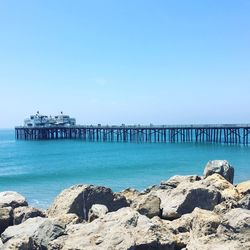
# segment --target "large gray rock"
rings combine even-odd
[[[18,207],[13,210],[13,224],[16,225],[17,225],[25,221],[30,218],[38,217],[44,217],[46,216],[44,212],[42,210],[32,207]]]
[[[170,192],[166,193],[166,196],[161,195],[162,218],[167,219],[175,219],[180,217],[184,214],[192,212],[196,207],[208,210],[212,210],[221,200],[221,195],[219,191],[212,187],[207,186],[203,181],[197,181],[192,183],[182,183],[180,184]]]
[[[2,207],[4,208],[0,208],[0,234],[9,226],[13,225],[13,211],[11,207]]]
[[[154,195],[150,194],[146,195],[143,195],[139,196],[138,202],[135,208],[140,214],[145,215],[150,218],[152,218],[155,216],[160,216],[161,214],[161,210],[160,205],[161,201],[160,198]]]
[[[98,218],[103,218],[106,213],[108,212],[108,208],[104,205],[96,204],[94,204],[89,211],[88,217],[88,221],[90,222]]]
[[[48,209],[48,213],[49,217],[55,217],[61,214],[74,213],[79,217],[86,220],[88,219],[88,214],[91,207],[95,204],[101,204],[107,206],[109,211],[115,211],[121,208],[129,205],[124,197],[114,194],[110,188],[100,186],[88,185],[77,185],[65,190],[57,196],[52,206]]]
[[[20,194],[16,192],[12,191],[7,191],[3,192],[0,192],[0,207],[10,207],[15,208],[21,206],[27,206],[28,204],[25,198]]]
[[[110,249],[119,250],[124,250],[141,249],[145,250],[150,249],[169,250],[180,249],[177,242],[176,237],[173,237],[170,231],[163,224],[156,220],[154,221],[140,214],[131,208],[127,207],[128,208],[123,208],[115,212],[108,213],[102,218],[97,219],[90,223],[73,225],[67,228],[67,235],[58,238],[49,244],[49,249],[60,249],[67,250],[71,249],[86,250],[106,250]]]
[[[1,238],[4,244],[13,238],[17,239],[22,237],[31,238],[37,246],[40,246],[43,250],[43,248],[47,248],[49,242],[55,239],[60,236],[64,233],[64,229],[59,225],[56,224],[52,221],[47,218],[37,217],[35,218],[31,218],[22,223],[18,225],[8,227],[3,233],[2,232]]]
[[[155,193],[160,195],[159,196],[161,200],[161,207],[163,210],[162,217],[168,219],[172,219],[179,218],[181,215],[192,212],[195,207],[196,207],[208,210],[213,210],[215,207],[217,212],[222,213],[226,212],[232,208],[237,207],[238,202],[242,197],[237,190],[234,185],[233,185],[220,175],[215,173],[207,178],[192,182],[184,182],[180,184],[175,188],[166,191],[162,190]]]
[[[206,166],[204,170],[204,174],[205,178],[215,173],[219,174],[222,176],[231,183],[233,183],[234,175],[234,168],[225,160],[212,160],[214,161],[209,161]]]

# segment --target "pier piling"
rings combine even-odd
[[[250,135],[250,124],[227,124],[225,125],[190,125],[168,126],[167,125],[161,126],[81,126],[57,127],[15,127],[15,136],[17,140],[44,140],[67,139],[80,139],[84,141],[123,142],[146,142],[148,143],[153,142],[157,143],[164,142],[176,143],[177,142],[191,142],[214,143],[237,144],[241,144],[248,145],[250,141],[249,139]]]

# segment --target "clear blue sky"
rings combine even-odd
[[[223,123],[250,122],[250,1],[246,0],[195,1],[151,0],[117,0],[65,1],[61,0],[19,1],[0,1],[0,127],[4,128],[22,124],[24,118],[38,110],[45,114],[57,114],[62,110],[76,118],[78,123],[85,124],[134,124]]]

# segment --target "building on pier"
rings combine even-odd
[[[41,115],[38,110],[37,113],[34,115],[32,115],[28,118],[24,120],[24,127],[49,127],[58,126],[63,127],[72,126],[76,125],[76,119],[74,118],[70,118],[70,116],[62,114],[64,113],[62,111],[61,114],[53,117],[54,116]]]

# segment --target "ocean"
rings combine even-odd
[[[26,197],[30,205],[46,209],[56,196],[64,189],[76,184],[90,184],[103,185],[109,187],[114,191],[119,191],[128,187],[132,187],[137,189],[142,190],[152,185],[159,184],[161,180],[165,180],[174,175],[186,175],[195,174],[202,175],[204,167],[209,160],[218,159],[227,159],[235,168],[235,183],[250,179],[250,146],[234,145],[191,143],[148,143],[86,142],[79,140],[24,141],[15,141],[14,129],[10,130],[0,130],[0,192],[10,190],[19,192]]]

